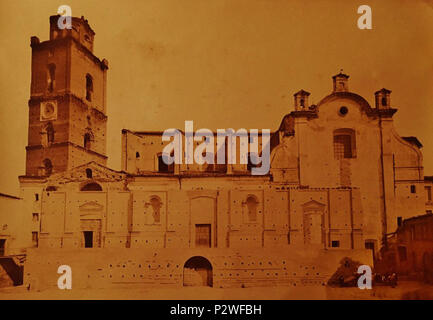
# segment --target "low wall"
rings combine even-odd
[[[42,290],[52,288],[57,288],[57,281],[60,276],[57,272],[59,265],[69,265],[72,270],[72,288],[108,288],[129,286],[159,287],[163,286],[180,287],[184,284],[184,266],[187,260],[195,256],[200,256],[206,258],[212,266],[212,281],[213,287],[289,286],[324,285],[340,265],[341,260],[345,257],[349,257],[364,264],[372,265],[371,250],[330,250],[316,249],[312,250],[298,249],[254,249],[250,250],[220,249],[160,249],[106,248],[100,249],[93,248],[89,249],[29,249],[24,269],[24,285],[33,290]]]

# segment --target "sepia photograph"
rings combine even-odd
[[[234,315],[271,318],[265,300],[433,300],[433,0],[369,0],[365,1],[323,0],[154,0],[60,1],[0,0],[0,300],[166,300],[161,318],[219,319]],[[198,303],[207,299],[208,308]]]

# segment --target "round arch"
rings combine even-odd
[[[103,191],[102,186],[95,182],[90,182],[86,184],[85,183],[82,187],[81,185],[80,191]]]
[[[212,265],[209,260],[201,256],[193,256],[186,261],[184,265],[183,272],[183,286],[208,286],[213,287],[213,270]]]

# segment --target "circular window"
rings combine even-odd
[[[342,106],[341,108],[340,106],[339,113],[341,116],[345,116],[348,112],[348,108],[346,106]]]

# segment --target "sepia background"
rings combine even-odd
[[[27,143],[28,102],[30,90],[31,36],[36,35],[43,41],[48,40],[49,16],[57,13],[58,6],[65,4],[71,6],[73,16],[85,16],[96,33],[94,54],[109,61],[107,94],[108,100],[108,166],[120,170],[120,149],[121,129],[142,130],[162,130],[173,127],[184,128],[184,120],[193,120],[196,128],[261,128],[277,129],[283,116],[293,110],[293,93],[302,88],[312,93],[309,103],[316,103],[332,91],[330,77],[341,70],[350,75],[350,90],[359,94],[373,105],[374,92],[384,87],[393,91],[391,105],[399,109],[394,119],[400,136],[417,136],[423,144],[425,175],[433,175],[433,126],[433,1],[412,0],[376,1],[353,1],[223,0],[71,1],[22,1],[0,0],[0,166],[0,192],[18,194],[18,176],[25,173],[25,147]],[[366,3],[372,8],[373,30],[359,30],[357,26],[357,7]]]

